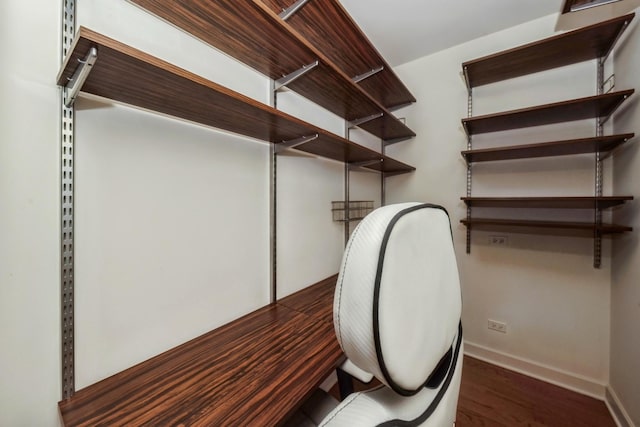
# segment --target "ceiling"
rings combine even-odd
[[[396,66],[450,47],[551,14],[560,13],[564,4],[564,0],[340,0],[342,4],[391,66]],[[619,0],[614,3],[558,16],[555,31],[562,31],[584,26],[625,14],[640,7],[640,0]]]
[[[364,0],[341,0],[342,4],[391,66],[396,66],[447,48],[560,11],[564,0]]]

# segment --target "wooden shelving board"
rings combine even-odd
[[[276,303],[271,304],[78,391],[69,399],[59,402],[59,408],[64,426],[272,426],[281,425],[343,360],[344,356],[335,335],[332,319],[333,299],[336,280],[333,276]]]
[[[593,236],[596,231],[602,234],[614,234],[632,231],[632,227],[613,224],[604,224],[596,225],[595,223],[585,222],[544,221],[531,220],[498,219],[490,218],[474,218],[470,219],[462,219],[461,222],[466,226],[483,226],[516,227],[551,229],[578,230],[586,231],[590,232],[589,236]]]
[[[469,118],[462,119],[462,123],[468,135],[507,130],[579,120],[600,117],[608,117],[629,97],[634,93],[634,88],[610,93],[543,105]]]
[[[319,50],[325,54],[339,69],[352,78],[361,75],[383,66],[383,70],[357,84],[371,95],[381,104],[389,109],[409,104],[417,101],[414,97],[375,48],[341,4],[336,0],[313,0],[306,4],[286,21],[290,26]],[[292,0],[262,0],[273,12],[278,13],[292,5]]]
[[[627,15],[609,20],[504,51],[466,62],[461,65],[465,73],[468,87],[471,88],[512,78],[601,57],[606,57],[636,14],[632,13]]]
[[[492,161],[558,156],[612,151],[619,146],[634,137],[633,133],[608,136],[577,139],[531,144],[526,144],[493,148],[480,149],[461,151],[462,155],[468,163]]]
[[[291,83],[287,87],[337,115],[351,121],[380,114],[383,115],[359,127],[384,140],[394,140],[414,137],[415,133],[393,115],[362,88],[355,83],[323,54],[300,35],[296,31],[260,0],[216,0],[185,0],[178,2],[167,0],[129,0],[144,9],[275,80],[299,70],[303,67],[318,61],[318,66]]]
[[[605,209],[620,205],[628,201],[633,200],[633,196],[603,196],[599,197],[461,197],[467,206],[476,207],[515,208],[538,208],[561,209]]]
[[[138,50],[90,30],[81,27],[76,37],[72,51],[68,56],[58,77],[58,85],[64,85],[92,46],[98,49],[98,58],[82,88],[84,92],[138,107],[265,141],[277,143],[316,134],[319,138],[295,148],[302,151],[346,163],[379,160],[367,168],[394,174],[409,172],[415,168],[347,140],[296,118]]]

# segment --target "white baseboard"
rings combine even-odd
[[[607,407],[612,415],[618,427],[636,427],[630,417],[621,403],[617,395],[613,389],[609,387],[606,387],[605,396],[605,403]]]
[[[592,379],[559,370],[555,368],[514,356],[465,341],[465,354],[484,361],[552,384],[601,400],[605,401],[605,395],[606,385]]]

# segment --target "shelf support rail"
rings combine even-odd
[[[88,77],[97,58],[97,48],[92,47],[83,60],[78,59],[79,65],[73,75],[69,80],[65,88],[64,95],[64,103],[67,108],[71,107],[74,103],[84,83]]]
[[[301,9],[307,4],[309,0],[297,0],[297,1],[287,8],[282,10],[283,11],[279,14],[280,18],[281,18],[285,21],[287,20]]]
[[[350,222],[350,175],[351,168],[348,162],[345,162],[344,167],[344,187],[345,213],[344,220],[345,218],[344,227],[344,245],[346,249],[349,240],[351,227]],[[345,121],[345,138],[350,141],[350,135],[351,129],[350,122]]]
[[[352,79],[354,83],[358,83],[366,79],[375,75],[384,70],[384,66],[380,66],[364,73],[356,76],[352,78]]]
[[[299,69],[291,73],[276,80],[274,84],[274,91],[278,91],[284,87],[290,84],[301,77],[315,68],[319,65],[319,61],[317,60],[312,63],[303,66]]]
[[[594,260],[593,262],[594,268],[600,268],[601,264],[602,246],[602,236],[601,232],[602,218],[602,212],[596,201],[594,208],[594,221],[595,225],[594,234]],[[603,177],[603,168],[601,154],[598,150],[595,154],[595,198],[602,197]],[[607,57],[602,57],[597,59],[597,94],[600,95],[604,92],[604,65]],[[596,117],[596,136],[599,137],[603,135],[603,125],[609,118]]]
[[[466,213],[467,217],[466,238],[466,253],[470,255],[471,249],[471,221],[472,209],[470,204],[467,204]],[[464,72],[468,88],[467,117],[471,118],[473,114],[473,90],[469,85],[466,66]],[[472,192],[472,162],[467,162],[466,181],[466,196],[471,198]],[[465,129],[467,136],[467,149],[468,151],[472,150],[472,135]]]
[[[61,92],[61,133],[60,138],[61,159],[60,163],[61,173],[60,193],[61,201],[61,237],[60,241],[61,251],[60,263],[61,267],[60,287],[61,297],[60,301],[61,307],[61,395],[63,400],[71,398],[75,392],[75,370],[74,289],[74,130],[74,116],[73,99],[70,103],[66,102],[69,97],[67,88],[63,88]],[[76,7],[75,0],[63,0],[62,5],[62,29],[61,34],[62,42],[61,63],[65,61],[68,52],[70,52],[75,32],[75,25]],[[78,79],[79,87],[82,84]]]
[[[275,146],[275,154],[279,154],[287,150],[292,149],[301,145],[318,139],[319,135],[317,133],[313,135],[303,136],[302,137],[287,141],[283,141],[279,143],[274,144]]]
[[[271,143],[269,155],[269,205],[270,239],[270,248],[269,252],[270,260],[270,302],[274,304],[277,300],[277,162],[276,143]],[[277,108],[277,97],[278,93],[275,89],[276,80],[270,79],[271,89],[269,96],[269,103],[273,108]]]

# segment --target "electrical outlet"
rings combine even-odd
[[[508,242],[508,240],[507,236],[501,235],[492,235],[490,236],[489,237],[489,244],[493,246],[507,246]]]
[[[503,333],[507,333],[507,327],[506,323],[493,320],[489,319],[488,322],[488,329]]]

